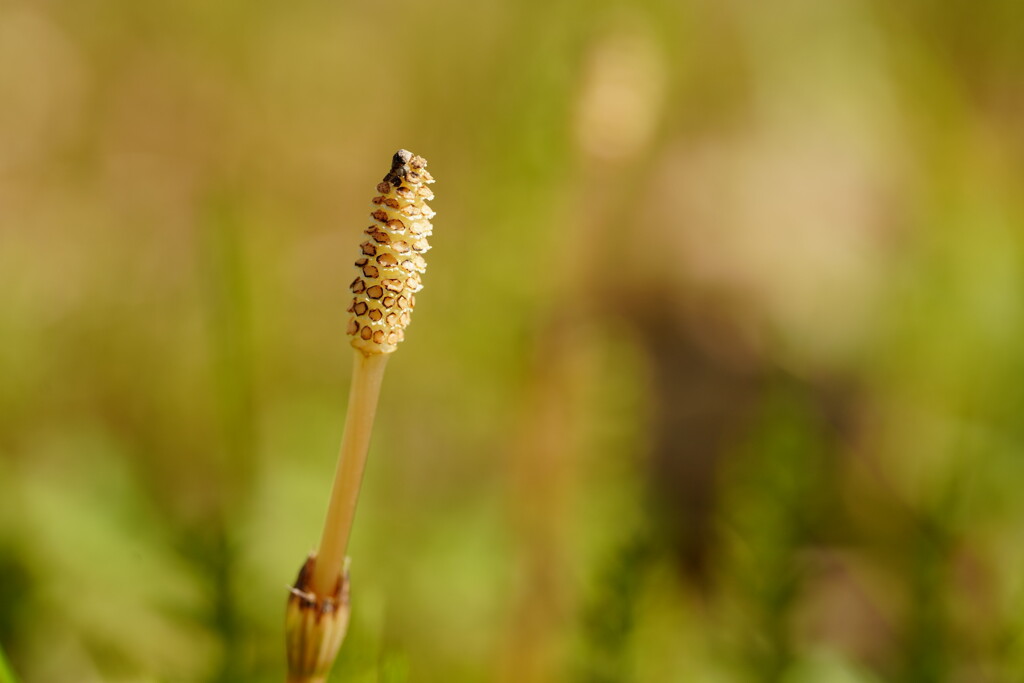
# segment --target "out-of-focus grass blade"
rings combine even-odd
[[[18,683],[18,680],[11,669],[7,662],[2,646],[0,646],[0,683]]]

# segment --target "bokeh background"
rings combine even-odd
[[[353,541],[353,622],[332,681],[980,683],[1024,680],[1024,8],[1020,0],[537,1],[423,3],[84,0],[72,3],[2,0],[0,19],[0,643],[21,681],[283,681],[282,619],[287,586],[318,539],[345,409],[351,354],[344,332],[352,264],[374,186],[400,146],[427,157],[436,182],[434,251],[408,339],[390,362]]]

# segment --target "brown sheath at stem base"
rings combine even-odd
[[[321,683],[326,680],[346,633],[350,614],[349,593],[349,580],[347,568],[337,578],[333,592],[325,597],[312,593],[309,581],[316,562],[316,556],[312,553],[302,566],[288,599],[286,617],[286,646],[289,683]]]

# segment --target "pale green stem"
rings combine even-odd
[[[368,450],[384,371],[390,354],[375,354],[367,356],[356,350],[346,418],[334,482],[321,540],[310,584],[314,593],[321,597],[333,595],[342,573]]]

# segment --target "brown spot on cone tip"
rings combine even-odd
[[[413,158],[412,153],[404,149],[400,149],[393,155],[391,168],[389,172],[385,175],[383,180],[390,183],[396,187],[400,186],[408,171],[408,164]]]
[[[418,180],[415,170],[420,170],[425,168],[427,164],[426,160],[421,157],[417,156],[405,149],[400,149],[393,155],[391,168],[382,180],[396,187],[401,186],[403,181],[412,174]]]

